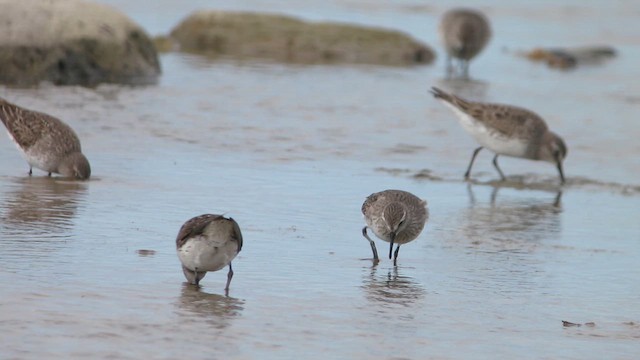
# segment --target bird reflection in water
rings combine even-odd
[[[235,298],[213,293],[207,293],[197,287],[189,286],[187,282],[183,283],[181,295],[178,304],[180,310],[180,314],[195,321],[199,321],[203,319],[208,323],[219,329],[225,328],[229,326],[232,319],[237,317],[242,313],[244,302]]]
[[[394,267],[388,270],[387,274],[378,274],[378,266],[375,265],[370,268],[367,268],[362,287],[365,292],[366,298],[371,301],[383,306],[388,305],[395,305],[410,306],[425,296],[426,291],[422,285],[415,281],[411,277],[399,275],[398,267]]]
[[[88,187],[87,183],[71,181],[46,177],[21,177],[15,179],[14,183],[8,184],[9,191],[4,194],[3,199],[0,203],[0,219],[2,223],[0,227],[0,238],[5,239],[19,240],[23,238],[31,240],[40,237],[48,239],[54,237],[66,237],[73,225],[73,219]]]
[[[477,201],[471,184],[468,184],[468,191],[470,202],[469,208],[464,212],[463,231],[467,239],[471,239],[474,245],[495,245],[501,250],[531,250],[543,240],[557,238],[561,230],[560,215],[562,211],[561,202],[562,192],[558,191],[551,201],[547,200],[526,198],[515,198],[511,197],[500,200],[498,196],[501,187],[493,187],[488,204]]]

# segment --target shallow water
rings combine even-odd
[[[399,359],[522,358],[634,358],[640,351],[640,223],[640,161],[637,66],[640,44],[630,28],[640,12],[640,6],[630,1],[588,6],[576,1],[563,4],[547,1],[529,5],[490,3],[485,9],[494,20],[495,39],[471,67],[472,83],[444,81],[442,55],[433,66],[406,68],[362,66],[294,66],[245,62],[209,62],[198,57],[167,53],[161,57],[164,74],[157,86],[136,88],[107,85],[92,89],[45,86],[35,89],[0,88],[0,95],[25,107],[56,115],[71,124],[79,135],[95,176],[87,183],[68,182],[34,170],[34,177],[9,139],[0,137],[0,337],[0,358],[196,358],[395,358]],[[565,169],[569,184],[560,189],[553,165],[517,159],[500,158],[508,182],[498,183],[488,152],[478,155],[471,184],[460,180],[475,145],[450,112],[427,94],[433,84],[472,98],[525,106],[541,114],[570,147]],[[136,3],[112,1],[154,34],[166,32],[186,13],[205,6],[280,11],[316,20],[340,20],[399,28],[436,47],[435,23],[448,4],[424,6],[417,2],[324,1],[230,2],[163,2],[153,12]],[[225,271],[207,274],[199,290],[185,285],[173,243],[179,228],[190,217],[208,212],[232,215],[242,228],[246,246],[234,262],[235,273],[229,297],[224,296]],[[360,207],[367,194],[389,188],[406,189],[428,200],[431,218],[420,238],[402,247],[396,269],[387,258],[373,267],[369,246],[363,237]],[[516,57],[512,51],[540,46],[576,45],[610,43],[621,55],[605,64],[562,73]],[[563,327],[562,320],[582,324],[593,321],[596,326]],[[376,242],[382,255],[386,242]]]

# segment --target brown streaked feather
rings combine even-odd
[[[443,100],[454,105],[458,108],[462,110],[467,113],[471,107],[472,103],[466,100],[456,96],[448,93],[436,87],[432,87],[431,92],[435,98]]]
[[[377,201],[378,193],[373,193],[366,198],[363,204],[361,209],[362,213],[366,216],[371,205]]]
[[[237,249],[238,254],[241,250],[243,245],[243,238],[238,224],[233,218],[229,218],[233,225],[233,234],[232,236],[236,241],[238,245],[238,251]]]
[[[203,234],[207,227],[207,226],[216,221],[229,221],[232,225],[232,237],[238,245],[237,253],[241,251],[243,244],[243,239],[241,231],[236,221],[232,218],[228,218],[228,219],[221,215],[209,214],[203,214],[187,221],[181,228],[177,237],[176,242],[177,248],[180,248],[189,238]]]
[[[63,143],[68,147],[67,151],[81,151],[80,142],[72,129],[66,124],[60,120],[50,115],[22,108],[3,99],[0,99],[0,119],[3,123],[17,144],[24,149],[28,149],[32,146],[47,133],[57,136],[69,137],[69,141]]]
[[[471,102],[455,95],[447,93],[433,86],[432,93],[436,98],[441,99],[451,104],[470,116],[474,119],[495,131],[507,136],[525,137],[528,138],[543,135],[548,129],[546,123],[540,116],[533,112],[526,109],[514,106],[498,104]]]
[[[202,234],[205,228],[213,221],[225,218],[222,215],[204,214],[193,218],[184,223],[179,232],[176,240],[176,244],[178,248],[184,244],[188,238]]]
[[[427,204],[426,200],[421,199],[408,192],[400,190],[385,190],[370,195],[366,198],[362,206],[362,212],[365,216],[369,216],[374,208],[377,212],[382,210],[381,204],[385,204],[394,201],[398,201],[404,203],[421,216],[423,212],[426,212],[426,206]]]

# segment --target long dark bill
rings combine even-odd
[[[389,255],[389,259],[392,259],[392,252],[396,235],[395,232],[391,232],[390,235],[390,246]]]

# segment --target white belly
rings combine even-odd
[[[10,132],[7,131],[8,136],[14,143],[27,162],[30,166],[36,168],[49,172],[56,172],[59,160],[52,156],[48,153],[44,151],[36,151],[33,147],[25,151],[18,143],[15,139]]]
[[[516,157],[525,157],[527,152],[528,144],[525,140],[515,137],[508,137],[486,126],[482,123],[476,120],[456,107],[445,101],[442,102],[455,112],[458,118],[460,123],[465,130],[474,137],[475,140],[482,146],[498,154]]]
[[[197,236],[187,241],[178,251],[178,256],[182,264],[191,271],[216,271],[221,269],[228,265],[233,260],[237,254],[237,243],[230,241],[221,241],[203,236]]]
[[[29,165],[47,172],[56,172],[59,161],[60,160],[49,154],[42,152],[28,150],[23,153],[25,158]]]

